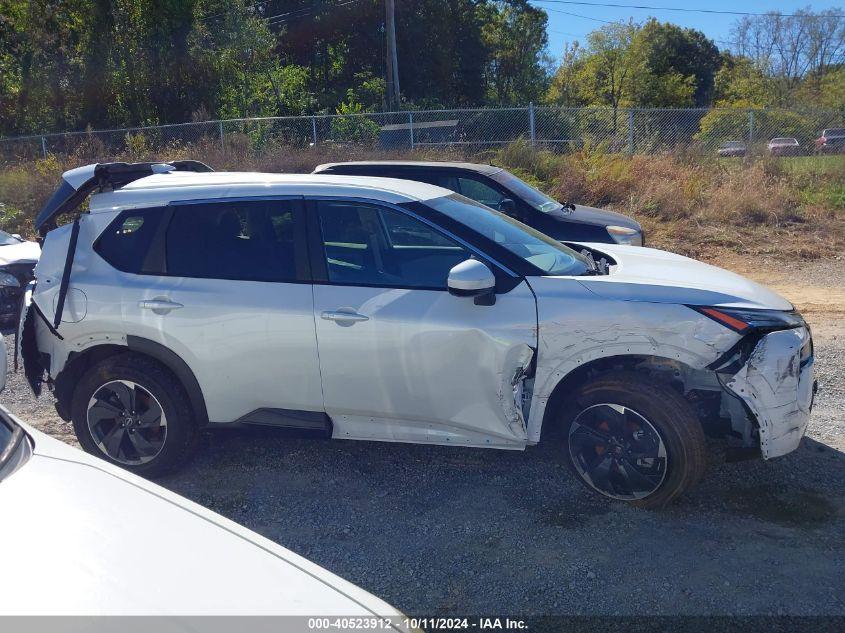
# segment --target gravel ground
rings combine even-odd
[[[845,340],[845,330],[837,307],[812,313],[820,388],[808,436],[798,451],[777,460],[724,463],[716,444],[705,480],[669,509],[658,512],[640,510],[592,496],[569,474],[552,444],[519,452],[311,439],[274,432],[220,432],[204,434],[197,457],[183,470],[159,483],[272,539],[374,593],[410,615],[548,615],[552,614],[845,615]],[[2,402],[20,417],[52,435],[75,444],[71,429],[55,415],[49,395],[35,401],[18,374],[12,375]]]

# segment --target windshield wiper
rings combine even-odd
[[[609,266],[605,257],[603,257],[597,261],[595,259],[592,252],[587,249],[582,249],[580,253],[587,261],[589,268],[584,274],[588,276],[593,275],[605,275],[609,274]]]
[[[561,210],[565,212],[570,213],[574,212],[576,210],[576,206],[573,202],[567,201],[567,202],[561,204]]]

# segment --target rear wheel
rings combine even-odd
[[[87,370],[75,388],[71,406],[72,419],[77,438],[85,451],[145,477],[156,477],[172,470],[180,465],[187,459],[196,439],[196,427],[187,396],[177,378],[167,369],[149,358],[132,354],[127,354],[105,359]]]
[[[706,466],[706,442],[701,425],[686,400],[670,386],[654,382],[635,372],[613,372],[599,377],[583,386],[576,395],[574,412],[566,429],[565,440],[569,464],[581,482],[596,493],[642,507],[662,507],[682,494],[700,478]]]

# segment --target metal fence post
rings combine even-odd
[[[225,153],[224,133],[223,120],[219,121],[219,134],[221,147],[221,151]]]
[[[529,130],[531,145],[535,147],[536,141],[535,118],[535,113],[534,109],[533,102],[530,102],[528,107],[529,121]]]
[[[410,143],[410,149],[414,150],[414,142],[413,119],[413,114],[410,110],[408,114],[409,116],[409,121]]]
[[[318,141],[317,133],[316,118],[316,117],[312,115],[311,119],[312,127],[312,142],[314,146],[316,146]]]
[[[750,152],[754,139],[754,131],[755,121],[754,110],[749,110],[749,115],[748,142],[748,146],[750,146],[746,149]]]
[[[41,136],[41,142],[43,157],[46,160],[48,156],[47,152],[46,141],[45,137]]]
[[[635,149],[634,144],[634,110],[632,107],[628,112],[628,152],[631,156],[633,154]]]

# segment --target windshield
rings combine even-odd
[[[564,206],[543,193],[512,174],[504,169],[489,176],[495,181],[502,185],[510,191],[517,197],[541,212],[549,212],[560,209]]]
[[[4,231],[0,230],[0,246],[12,245],[20,243],[20,240],[14,237],[10,234]]]
[[[722,147],[725,148],[739,148],[744,147],[743,143],[739,141],[728,141],[724,143],[723,143]]]
[[[771,142],[772,144],[785,145],[797,145],[798,143],[797,139],[793,138],[774,138]]]
[[[541,270],[548,275],[560,275],[564,276],[590,274],[592,267],[587,259],[572,249],[506,215],[458,194],[426,201],[427,205],[459,222],[479,234],[495,242],[517,256]]]

